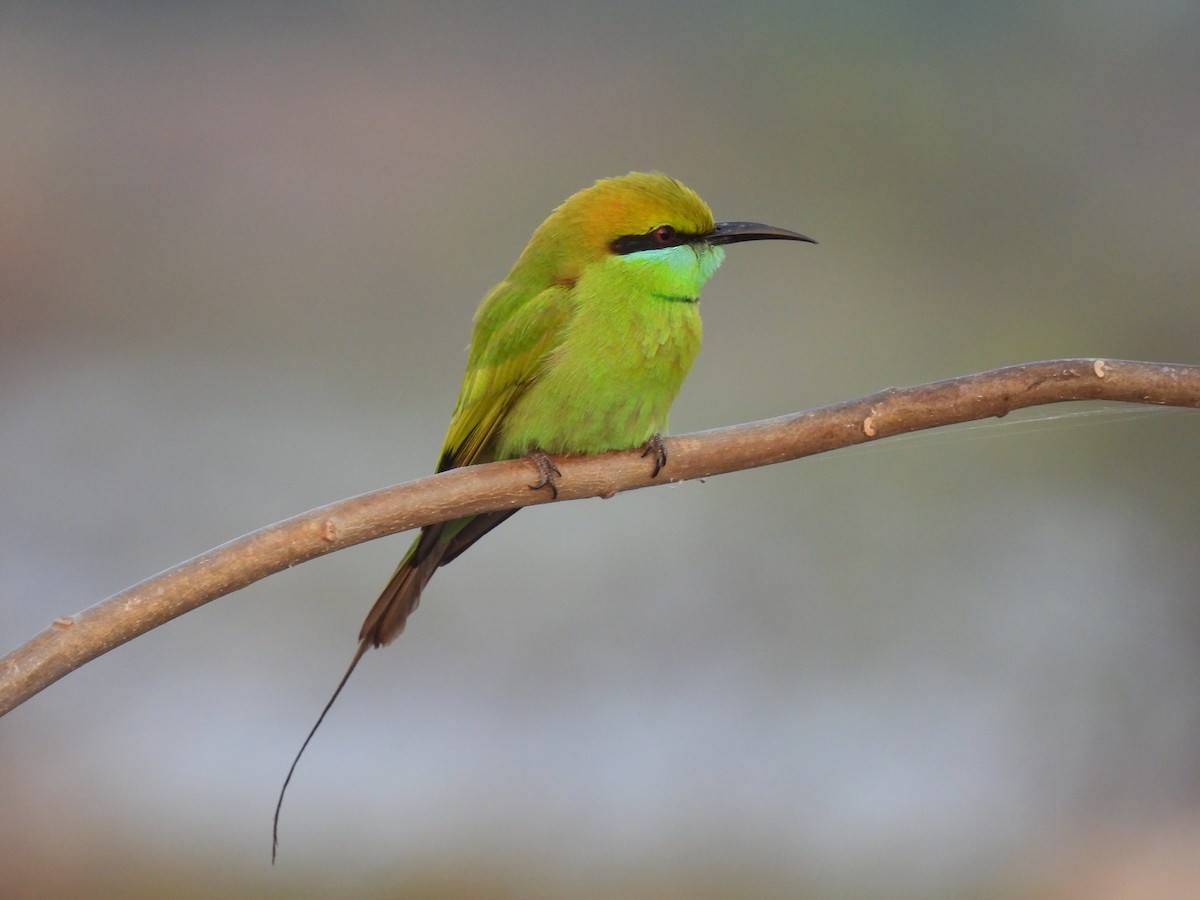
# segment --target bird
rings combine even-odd
[[[700,349],[702,332],[698,303],[700,290],[724,259],[725,245],[760,240],[816,241],[794,231],[754,222],[715,222],[709,207],[692,189],[660,172],[632,172],[600,180],[565,199],[539,226],[507,276],[487,293],[476,313],[466,370],[437,465],[438,472],[479,463],[529,457],[539,472],[532,489],[548,489],[556,497],[558,472],[550,455],[584,455],[642,447],[644,456],[653,455],[653,476],[668,463],[662,440],[670,408]],[[388,645],[402,633],[431,576],[515,512],[509,509],[424,526],[363,622],[354,657],[295,758],[282,786],[275,814],[272,859],[277,849],[279,816],[285,792],[301,756],[367,649]]]

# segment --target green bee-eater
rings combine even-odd
[[[532,455],[541,477],[533,487],[554,489],[556,471],[545,454],[589,454],[644,446],[655,454],[655,475],[665,462],[659,434],[666,429],[668,412],[701,345],[699,290],[722,262],[725,244],[761,239],[813,240],[789,230],[748,222],[716,223],[704,201],[688,187],[662,174],[633,173],[599,181],[567,199],[537,229],[507,277],[487,294],[476,314],[465,375],[436,470]],[[515,512],[510,509],[424,527],[364,621],[354,659],[309,736],[313,734],[367,648],[388,644],[400,634],[433,573]]]

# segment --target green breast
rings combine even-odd
[[[638,446],[666,428],[669,410],[701,344],[701,325],[697,303],[646,296],[609,297],[602,305],[603,316],[581,310],[568,326],[564,341],[548,358],[543,374],[523,393],[503,423],[496,453],[501,458],[520,456],[536,448],[550,453],[589,454]]]

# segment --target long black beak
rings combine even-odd
[[[715,225],[712,231],[702,237],[708,244],[721,245],[747,241],[777,239],[817,243],[814,239],[786,229],[754,222],[722,222]]]

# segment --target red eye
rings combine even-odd
[[[668,246],[676,243],[677,234],[676,230],[670,225],[663,225],[654,230],[653,235],[656,242],[661,246]]]

